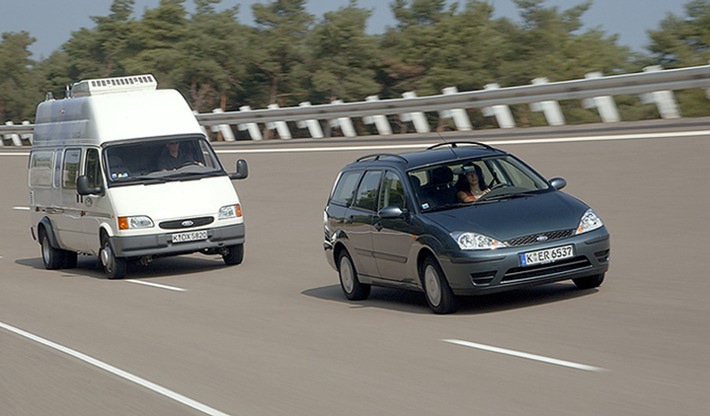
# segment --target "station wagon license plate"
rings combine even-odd
[[[198,231],[186,232],[172,235],[172,243],[178,243],[194,241],[205,240],[208,238],[208,234],[206,230],[201,230],[203,231]]]
[[[521,266],[528,266],[532,265],[550,263],[573,257],[574,253],[573,245],[568,245],[559,247],[529,252],[520,254]]]

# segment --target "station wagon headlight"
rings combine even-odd
[[[602,227],[603,225],[601,220],[592,209],[588,209],[582,217],[576,231],[576,234],[580,234],[594,230]]]
[[[461,250],[476,250],[493,249],[506,247],[506,244],[485,235],[469,232],[455,232],[450,234],[457,243]]]
[[[127,216],[123,217],[118,217],[118,221],[119,229],[122,230],[136,229],[153,228],[154,224],[151,218],[147,216]]]
[[[231,205],[224,206],[219,209],[218,215],[218,219],[226,219],[240,217],[242,216],[242,213],[240,204],[235,204]]]

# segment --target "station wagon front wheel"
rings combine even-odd
[[[438,263],[434,258],[430,256],[423,263],[421,269],[421,276],[427,303],[434,313],[441,314],[446,314],[455,312],[456,308],[456,300],[443,271]]]
[[[342,290],[347,299],[352,300],[362,300],[368,297],[371,289],[370,285],[360,283],[356,269],[352,260],[347,250],[343,250],[339,253],[338,260],[338,265],[339,277]]]

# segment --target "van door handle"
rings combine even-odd
[[[375,229],[379,232],[380,231],[384,228],[381,222],[379,221],[374,224]]]

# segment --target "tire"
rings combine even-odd
[[[222,255],[224,263],[228,265],[237,265],[242,263],[244,256],[244,245],[239,243],[238,245],[228,246],[228,253]]]
[[[341,288],[346,298],[350,300],[364,300],[369,296],[371,289],[371,285],[360,283],[357,272],[351,257],[347,250],[342,250],[338,256],[338,269]]]
[[[52,247],[50,240],[44,228],[41,228],[39,232],[39,239],[40,241],[42,258],[45,268],[51,270],[56,270],[61,268],[65,260],[65,255],[63,250]]]
[[[432,256],[426,258],[421,267],[421,279],[427,302],[432,311],[437,314],[447,314],[455,312],[457,307],[456,303],[456,299],[450,287],[443,271],[438,263]]]
[[[99,255],[99,263],[107,277],[110,279],[120,279],[125,276],[127,267],[127,260],[124,258],[116,257],[108,237],[104,235],[102,238],[102,246]]]
[[[590,276],[580,278],[572,279],[574,283],[578,289],[589,289],[596,288],[602,285],[605,278],[605,273],[596,275]]]

